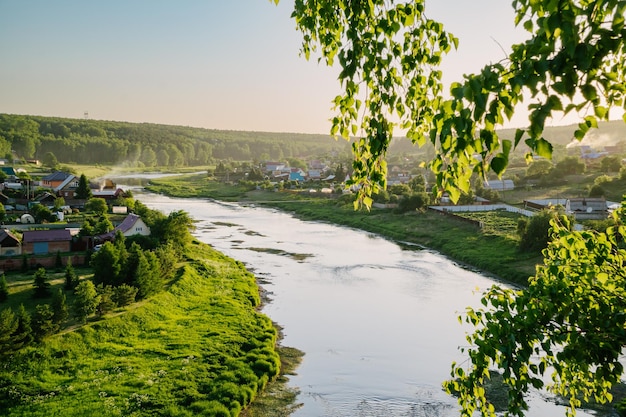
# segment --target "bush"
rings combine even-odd
[[[589,192],[589,197],[601,197],[605,196],[605,192],[604,188],[600,185],[596,184],[591,187],[591,188]]]
[[[547,247],[549,237],[550,221],[557,216],[553,210],[542,210],[527,220],[525,218],[518,223],[518,233],[520,236],[520,243],[519,247],[521,251],[528,252],[538,252]]]

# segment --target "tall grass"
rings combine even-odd
[[[2,362],[0,372],[0,416],[176,416],[208,415],[215,416],[237,416],[279,372],[280,362],[275,348],[277,333],[269,318],[258,312],[259,296],[254,277],[239,263],[201,244],[194,244],[188,255],[189,259],[182,268],[178,279],[167,292],[159,294],[144,304],[121,315],[90,324],[77,330],[51,337],[38,346],[29,347]]]

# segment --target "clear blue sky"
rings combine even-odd
[[[339,91],[335,70],[299,57],[300,36],[290,16],[293,0],[282,0],[278,7],[268,0],[54,0],[0,0],[0,113],[9,113],[81,118],[86,111],[92,119],[171,124],[219,129],[315,133],[329,133],[332,99]],[[514,28],[511,2],[503,0],[430,0],[427,4],[428,16],[443,22],[461,41],[460,51],[447,59],[443,69],[449,82],[503,58],[510,45],[525,38],[523,30]],[[524,114],[514,120],[517,125],[524,124]]]

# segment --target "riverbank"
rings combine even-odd
[[[191,197],[210,198],[226,201],[235,201],[272,207],[289,212],[298,218],[316,221],[323,221],[367,231],[399,242],[435,250],[456,261],[467,268],[479,270],[503,281],[522,286],[526,285],[529,277],[534,275],[535,267],[542,259],[539,254],[521,253],[518,249],[518,241],[513,237],[482,230],[473,225],[432,211],[397,214],[390,210],[374,208],[370,211],[363,210],[355,211],[350,198],[313,196],[307,193],[265,191],[247,188],[241,185],[229,186],[210,181],[203,174],[153,180],[147,188],[151,191],[177,197]]]
[[[145,301],[94,320],[76,330],[49,337],[40,344],[30,346],[3,360],[0,375],[0,408],[5,416],[80,416],[89,415],[110,416],[151,415],[184,416],[197,415],[230,416],[239,415],[280,372],[280,360],[276,347],[278,332],[270,319],[259,311],[261,301],[255,278],[242,264],[199,242],[195,242],[187,248],[185,261],[179,265],[177,277],[169,289]]]

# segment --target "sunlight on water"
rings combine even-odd
[[[295,376],[290,377],[290,384],[300,389],[299,401],[305,405],[293,414],[298,417],[410,416],[447,417],[458,416],[456,401],[441,390],[441,382],[449,377],[451,362],[467,360],[457,349],[465,343],[464,333],[467,329],[459,324],[457,317],[468,306],[477,306],[481,293],[495,283],[490,279],[462,268],[432,251],[407,249],[371,234],[321,223],[300,221],[278,211],[198,200],[180,200],[152,195],[140,195],[140,200],[149,206],[166,212],[183,209],[198,221],[197,237],[224,253],[243,262],[260,277],[272,300],[263,311],[284,328],[284,344],[305,351],[305,357]],[[565,416],[565,409],[534,395],[528,416],[537,417]],[[579,410],[578,416],[590,416]]]

